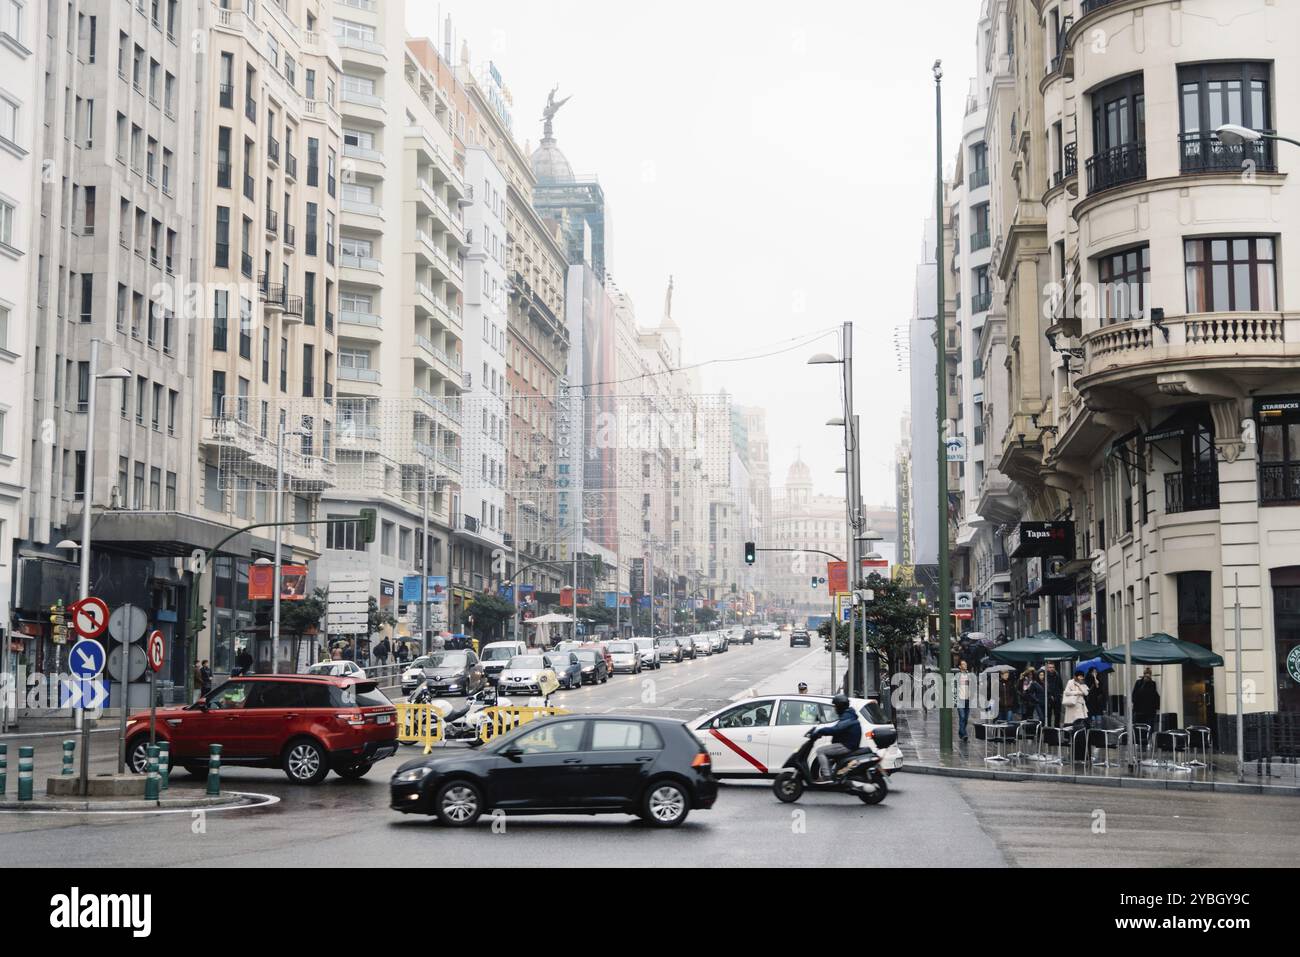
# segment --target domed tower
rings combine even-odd
[[[811,501],[813,485],[811,470],[799,457],[789,468],[786,479],[786,492],[789,505],[800,507],[807,507]]]

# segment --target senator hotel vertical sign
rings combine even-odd
[[[567,527],[569,520],[569,493],[570,483],[574,474],[572,466],[573,460],[573,401],[577,393],[571,391],[568,378],[565,376],[558,379],[559,401],[557,405],[556,421],[557,433],[555,446],[556,456],[557,523],[560,528]]]

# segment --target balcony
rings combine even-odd
[[[1300,463],[1266,463],[1259,466],[1259,499],[1261,505],[1300,505]]]
[[[222,108],[233,108],[234,88],[232,84],[221,84],[219,87],[219,106]]]
[[[990,246],[991,243],[990,230],[983,230],[972,233],[971,240],[971,250],[975,251],[984,249]]]
[[[341,381],[372,383],[378,384],[380,380],[380,375],[378,370],[339,366],[337,370],[337,378]]]
[[[297,157],[293,154],[286,151],[285,158],[285,171],[287,179],[297,180]]]
[[[223,188],[230,189],[232,180],[232,168],[230,163],[226,162],[217,162],[217,184],[219,188]]]
[[[1086,164],[1089,195],[1129,183],[1144,180],[1146,176],[1146,165],[1145,144],[1126,144],[1096,154],[1088,159]]]
[[[278,212],[272,209],[267,209],[265,212],[265,230],[268,235],[278,235],[279,227]]]
[[[384,166],[384,156],[380,151],[351,144],[344,144],[342,148],[342,153],[346,157],[379,164]]]
[[[376,329],[382,329],[382,318],[379,314],[364,313],[346,310],[339,311],[338,317],[340,325],[361,326]]]
[[[241,254],[241,271],[244,276],[251,279],[253,275],[253,258],[250,253],[246,252]]]
[[[1189,472],[1180,471],[1165,474],[1165,497],[1166,513],[1171,514],[1210,509],[1217,509],[1219,505],[1219,482],[1216,468],[1212,466],[1207,468],[1198,468]]]
[[[383,210],[378,204],[343,198],[340,202],[341,212],[377,218],[383,220]]]
[[[1240,174],[1244,171],[1265,172],[1277,172],[1275,142],[1267,139],[1233,145],[1224,144],[1212,133],[1208,132],[1180,133],[1180,168],[1182,173],[1201,173],[1224,172]],[[1273,130],[1260,131],[1271,135]]]
[[[247,119],[255,124],[257,111],[256,103],[252,98],[247,98],[245,104],[245,114]]]
[[[385,49],[383,45],[374,41],[345,35],[335,34],[334,38],[340,50],[354,50],[382,57],[385,56]],[[350,58],[344,56],[345,60]]]
[[[1099,388],[1109,400],[1116,388],[1141,394],[1194,395],[1213,400],[1276,385],[1278,378],[1300,361],[1300,317],[1274,312],[1207,313],[1165,318],[1159,325],[1143,319],[1108,325],[1083,335],[1084,365],[1076,386],[1084,395]]]
[[[971,309],[972,313],[987,312],[991,307],[991,303],[992,299],[991,292],[984,292],[973,295],[971,301]]]
[[[283,242],[285,247],[289,249],[294,249],[296,242],[296,237],[295,228],[292,224],[285,222],[283,232]]]
[[[280,145],[278,139],[269,136],[267,144],[267,156],[270,163],[278,166],[280,157]]]
[[[989,185],[989,172],[987,167],[983,168],[975,169],[970,172],[968,179],[968,188],[972,190]]]
[[[348,268],[382,275],[383,270],[381,261],[375,258],[361,256],[349,253],[340,253],[339,258],[340,268]]]
[[[1067,178],[1077,175],[1077,143],[1072,142],[1065,145],[1063,149],[1063,157],[1064,175]]]

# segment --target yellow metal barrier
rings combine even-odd
[[[555,707],[495,706],[483,709],[480,713],[484,719],[479,729],[480,738],[485,743],[497,736],[541,717],[568,714],[569,710]]]
[[[424,754],[431,753],[433,744],[444,741],[444,728],[441,711],[431,704],[417,704],[406,702],[396,702],[395,706],[397,710],[398,742],[424,744]]]

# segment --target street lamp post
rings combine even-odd
[[[284,472],[283,461],[284,443],[287,438],[310,436],[309,432],[301,429],[287,430],[282,420],[279,425],[276,459],[276,492],[273,519],[276,524],[274,534],[274,560],[271,635],[272,673],[278,673],[279,665],[279,638],[280,634],[282,563],[282,528],[279,524],[282,520],[284,485]],[[245,410],[241,405],[236,411],[242,422]],[[354,638],[354,658],[356,651]]]
[[[937,403],[936,424],[938,433],[937,452],[938,474],[937,478],[940,645],[939,650],[939,677],[942,694],[939,712],[939,745],[941,754],[949,754],[952,749],[951,706],[948,693],[948,674],[950,666],[950,613],[951,593],[949,560],[946,426],[947,412],[946,355],[946,325],[943,253],[944,243],[943,198],[942,107],[942,61],[936,60],[933,66],[935,87],[936,157],[936,352]]]
[[[519,570],[519,513],[522,508],[536,509],[536,504],[530,500],[516,502],[514,512],[514,533],[513,537],[514,555],[514,572],[515,578],[512,584],[512,590],[515,608],[514,617],[514,640],[520,640],[521,622],[521,614]],[[575,592],[575,613],[576,611],[576,590]]]
[[[89,596],[91,549],[91,515],[95,470],[94,461],[96,430],[96,387],[100,379],[130,379],[130,372],[120,367],[98,373],[100,339],[92,338],[90,345],[89,380],[88,384],[86,449],[84,458],[82,527],[80,561],[79,599],[84,600]],[[82,708],[76,711],[81,726],[82,738],[80,769],[81,794],[86,797],[89,793],[89,749],[90,741],[89,726]],[[119,706],[123,715],[128,707],[126,671],[131,656],[123,652],[123,679],[120,683],[123,699]],[[125,773],[124,750],[119,748],[119,773]]]

